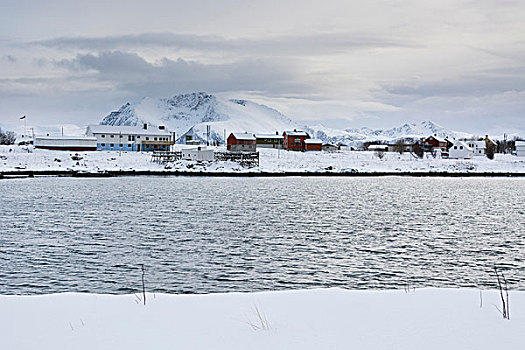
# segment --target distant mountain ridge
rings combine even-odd
[[[192,135],[195,139],[206,140],[206,126],[210,124],[211,130],[210,141],[224,142],[224,136],[228,136],[230,132],[273,133],[277,131],[281,133],[285,130],[302,129],[308,131],[310,135],[329,143],[339,143],[355,145],[365,142],[377,141],[390,142],[403,138],[417,138],[434,135],[441,137],[462,138],[472,135],[448,130],[441,126],[430,121],[408,124],[386,130],[378,129],[374,130],[366,127],[361,128],[337,129],[328,128],[322,125],[305,126],[300,125],[273,108],[246,100],[238,99],[227,100],[204,92],[195,93],[182,94],[169,98],[154,98],[146,97],[135,103],[127,103],[104,117],[100,124],[107,125],[137,125],[148,124],[157,126],[164,125],[171,131],[176,133],[178,142],[183,142],[185,135]]]
[[[467,138],[473,135],[467,133],[452,131],[430,121],[424,121],[418,124],[414,123],[409,124],[407,123],[399,127],[384,130],[380,129],[373,130],[367,127],[359,128],[351,128],[342,130],[327,128],[321,125],[312,126],[308,129],[319,138],[326,142],[335,143],[340,143],[353,145],[366,142],[394,142],[400,139],[416,139],[433,135],[442,138],[446,137],[459,139],[460,138]]]

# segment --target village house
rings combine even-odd
[[[256,152],[256,147],[257,147],[255,135],[246,132],[244,133],[232,133],[228,136],[227,141],[227,150],[235,152]]]
[[[516,153],[517,156],[521,157],[525,157],[525,141],[515,141]]]
[[[258,148],[269,148],[282,149],[283,147],[284,137],[277,132],[275,133],[277,134],[255,134],[256,142]]]
[[[322,140],[316,139],[306,139],[305,141],[304,139],[305,151],[321,151],[322,149]]]
[[[99,125],[89,125],[86,131],[86,135],[97,139],[97,150],[124,151],[134,151],[138,152],[145,151],[169,151],[174,142],[171,134],[164,126],[154,127],[144,124],[142,127],[138,126],[121,126]]]
[[[40,149],[56,150],[67,151],[97,151],[97,140],[95,137],[81,136],[37,136],[34,140],[34,147]]]
[[[471,148],[474,156],[485,156],[486,150],[486,142],[484,141],[476,141],[468,140],[470,141],[466,141],[467,145]]]
[[[468,145],[468,144],[463,141],[455,141],[454,145],[449,149],[449,159],[471,159],[473,155],[473,151],[472,150]]]
[[[422,139],[422,145],[424,150],[428,152],[432,152],[437,149],[438,149],[442,152],[446,152],[447,150],[447,141],[444,139],[439,138],[436,134],[433,135]]]
[[[292,150],[305,151],[305,143],[304,143],[306,139],[310,139],[310,135],[307,132],[294,129],[293,131],[284,131],[283,136],[284,139],[283,148],[288,150]]]

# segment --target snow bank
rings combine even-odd
[[[386,152],[383,159],[379,159],[373,152],[363,151],[315,152],[298,152],[270,149],[259,149],[260,157],[260,166],[256,168],[244,168],[237,163],[225,162],[217,162],[209,164],[199,164],[187,161],[180,161],[166,165],[152,163],[152,153],[105,151],[83,152],[77,152],[81,159],[71,159],[75,152],[53,151],[14,146],[0,146],[0,171],[31,170],[35,171],[50,170],[71,170],[91,172],[128,170],[145,171],[179,170],[193,172],[197,171],[230,172],[320,172],[328,171],[335,172],[453,172],[457,173],[478,172],[525,173],[525,158],[510,155],[496,154],[495,160],[490,160],[485,157],[476,157],[470,160],[441,159],[430,156],[420,160],[409,154],[402,154]],[[185,145],[176,145],[177,150],[186,147]],[[224,151],[224,148],[217,147],[218,150]]]
[[[135,295],[115,296],[71,293],[40,296],[0,296],[0,323],[2,349],[36,349],[45,350],[74,349],[229,349],[493,349],[522,349],[525,342],[525,292],[510,292],[511,320],[504,320],[494,306],[500,303],[497,291],[483,291],[481,300],[479,290],[425,289],[410,291],[352,291],[335,288],[298,291],[199,295],[176,295],[148,294],[146,307],[139,303]]]

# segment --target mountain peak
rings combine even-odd
[[[134,104],[128,103],[104,117],[101,124],[112,125],[139,125],[143,123],[148,123],[152,125],[166,125],[170,131],[176,132],[180,143],[186,134],[192,135],[196,139],[202,140],[206,138],[205,134],[207,125],[211,126],[211,141],[217,141],[224,142],[225,133],[233,132],[241,130],[256,133],[273,133],[286,129],[299,127],[279,112],[269,107],[246,100],[235,99],[228,100],[203,92],[195,92],[176,95],[170,98],[145,98]]]

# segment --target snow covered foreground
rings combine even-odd
[[[418,289],[407,293],[403,291],[354,291],[335,288],[279,292],[215,294],[205,295],[185,295],[147,294],[147,306],[138,303],[136,295],[101,295],[69,293],[39,296],[0,296],[0,348],[5,349],[37,349],[44,350],[75,349],[229,349],[440,349],[523,349],[525,342],[525,292],[510,292],[510,320],[504,320],[494,306],[500,304],[498,291],[483,291],[481,299],[479,290],[455,289]]]
[[[525,173],[525,158],[509,155],[497,154],[495,160],[490,160],[485,157],[478,157],[468,160],[438,159],[429,156],[423,159],[417,159],[410,154],[385,153],[384,159],[379,159],[373,152],[341,151],[332,153],[324,152],[295,152],[271,149],[260,149],[260,166],[253,168],[245,168],[236,163],[228,162],[216,162],[203,164],[187,161],[180,161],[166,165],[153,163],[151,153],[123,152],[109,151],[77,152],[81,159],[72,159],[76,152],[53,151],[37,149],[28,149],[16,146],[0,146],[0,172],[5,171],[30,170],[34,171],[57,170],[71,170],[89,172],[129,170],[144,171],[155,171],[174,170],[192,172],[317,172],[418,172],[434,172],[469,173],[482,172]],[[187,146],[177,145],[177,149]],[[225,150],[219,146],[218,150]]]

